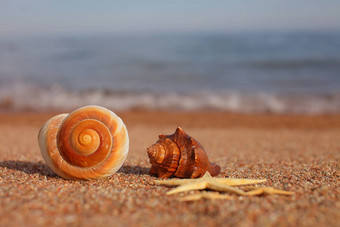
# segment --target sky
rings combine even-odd
[[[170,0],[166,1],[158,0],[140,0],[134,1],[126,0],[7,0],[0,0],[0,35],[50,34],[59,33],[144,33],[181,32],[223,32],[244,31],[319,30],[340,30],[340,0],[334,0]]]

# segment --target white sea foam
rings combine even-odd
[[[304,95],[282,94],[283,95],[265,93],[247,94],[232,92],[217,92],[177,93],[144,93],[140,92],[136,93],[132,92],[120,93],[109,92],[104,90],[94,90],[80,91],[68,90],[57,84],[47,87],[40,87],[34,84],[20,83],[5,86],[0,84],[0,109],[15,110],[23,110],[28,109],[40,111],[47,110],[70,110],[82,106],[92,104],[100,105],[118,111],[137,109],[162,110],[186,110],[190,111],[199,110],[216,110],[249,113],[263,112],[278,113],[300,113],[307,114],[336,113],[340,112],[340,93],[329,94],[325,95],[317,94]]]
[[[0,39],[0,108],[12,110],[31,109],[35,110],[58,109],[73,109],[82,105],[93,104],[103,105],[116,110],[126,110],[140,108],[147,109],[204,110],[208,109],[239,112],[309,113],[324,113],[339,112],[340,94],[340,34],[336,32],[306,33],[300,33],[206,34],[159,35],[150,37],[105,35],[101,36],[66,36]]]

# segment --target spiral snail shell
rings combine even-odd
[[[196,178],[201,177],[208,171],[213,176],[220,174],[220,168],[218,165],[209,162],[207,155],[202,145],[196,140],[187,134],[179,126],[173,135],[159,135],[159,140],[153,145],[147,148],[149,159],[151,165],[150,174],[155,175],[161,178],[175,177],[184,178]]]
[[[48,120],[41,129],[38,136],[40,150],[43,157],[48,166],[58,175],[66,179],[89,179],[100,178],[112,175],[121,167],[127,156],[129,148],[129,139],[126,127],[122,120],[113,112],[103,107],[97,106],[85,106],[70,113],[57,115]]]

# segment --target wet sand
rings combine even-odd
[[[127,125],[130,138],[130,152],[122,168],[114,175],[104,179],[84,181],[69,181],[56,176],[44,163],[38,147],[37,134],[44,122],[56,113],[36,113],[32,112],[0,113],[0,226],[36,225],[107,226],[174,226],[181,224],[219,226],[223,225],[254,226],[337,226],[340,222],[339,164],[340,156],[340,115],[304,116],[257,114],[248,115],[217,112],[207,112],[191,113],[133,111],[118,113]],[[145,149],[155,142],[159,133],[172,134],[177,126],[181,126],[186,132],[198,140],[206,148],[210,160],[220,165],[223,170],[218,177],[268,178],[266,185],[296,192],[295,196],[279,196],[275,195],[248,197],[232,196],[232,200],[224,200],[188,202],[178,202],[176,196],[165,196],[169,188],[153,184],[152,180],[156,178],[147,174],[150,167]]]

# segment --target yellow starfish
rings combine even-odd
[[[276,189],[272,187],[247,187],[247,189],[251,189],[251,191],[246,192],[246,195],[252,196],[253,195],[265,195],[274,194],[287,195],[291,195],[295,194],[294,192],[281,190]]]
[[[266,181],[266,179],[257,180],[255,179],[242,179],[220,178],[215,178],[211,177],[210,173],[206,172],[202,178],[194,179],[185,179],[163,180],[155,180],[156,183],[166,185],[180,185],[180,186],[166,193],[168,195],[191,190],[196,190],[209,189],[217,191],[234,193],[240,195],[247,195],[244,191],[231,186],[235,186],[261,183]]]
[[[212,200],[221,199],[225,199],[229,200],[233,198],[229,195],[223,194],[221,194],[217,192],[201,192],[199,193],[182,197],[177,200],[182,201],[196,201],[202,199],[208,199]]]

